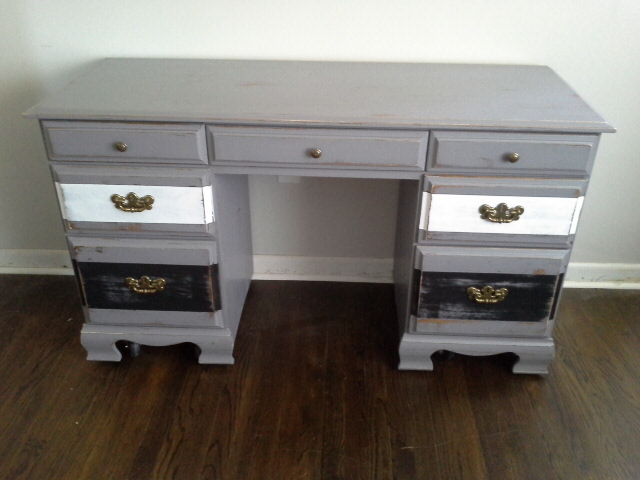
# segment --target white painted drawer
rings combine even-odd
[[[438,173],[467,173],[476,172],[482,174],[546,174],[587,175],[591,170],[595,156],[599,139],[599,135],[565,135],[442,131],[432,132],[427,165],[427,171]],[[511,157],[512,163],[509,159],[511,154],[517,154],[519,158]]]
[[[425,180],[420,222],[420,240],[435,240],[501,243],[568,243],[575,233],[587,182],[582,180],[544,179],[531,179],[515,178],[511,179],[427,176]]]
[[[214,214],[213,207],[213,194],[209,172],[205,169],[180,169],[65,166],[57,165],[52,167],[62,215],[67,229],[76,231],[89,230],[150,231],[179,232],[198,232],[213,233]],[[127,196],[132,192],[139,198],[152,197],[152,203],[133,208]],[[120,207],[114,194],[125,198]]]
[[[44,121],[42,124],[48,153],[51,160],[109,161],[200,164],[207,164],[205,131],[202,124],[112,123],[96,122]]]
[[[212,141],[212,162],[237,162],[261,164],[280,164],[304,166],[356,167],[363,165],[370,167],[424,169],[428,137],[428,131],[391,131],[351,130],[266,128],[209,126],[208,130]]]

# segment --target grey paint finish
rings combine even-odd
[[[111,325],[85,324],[82,329],[81,336],[81,343],[88,352],[87,359],[97,361],[121,361],[122,355],[115,345],[117,341],[123,340],[147,345],[158,346],[174,345],[180,343],[192,343],[198,346],[200,350],[198,359],[200,364],[234,364],[233,353],[234,338],[228,330],[222,329],[183,327],[156,327]]]
[[[42,125],[46,146],[51,160],[112,161],[142,162],[149,163],[186,163],[207,164],[205,132],[203,125],[177,124],[139,124],[85,122],[44,121]],[[124,143],[127,147],[123,153],[116,148],[116,143]]]
[[[240,321],[245,300],[250,284],[253,271],[253,264],[249,199],[248,179],[246,175],[214,175],[214,202],[219,225],[217,243],[219,254],[219,268],[221,297],[225,327],[230,329],[235,338]]]
[[[163,239],[79,237],[69,236],[68,240],[72,258],[80,262],[130,263],[135,264],[197,265],[209,265],[217,263],[217,250],[215,241],[195,238],[174,240]]]
[[[500,336],[474,337],[455,335],[450,336],[440,335],[427,335],[405,334],[400,345],[400,362],[399,369],[404,370],[433,370],[433,363],[430,357],[437,351],[444,350],[467,355],[490,355],[509,352],[517,354],[519,358],[513,368],[514,373],[546,375],[548,372],[548,366],[555,353],[554,340],[548,337],[532,338],[505,338]]]
[[[574,198],[585,192],[599,133],[614,130],[548,68],[534,66],[401,64],[200,60],[112,59],[99,62],[71,85],[25,114],[42,119],[51,160],[70,163],[56,166],[55,175],[79,182],[130,185],[155,179],[165,185],[212,180],[216,223],[214,243],[210,231],[161,231],[113,230],[108,233],[122,238],[98,239],[73,253],[81,258],[108,257],[120,261],[172,262],[160,257],[171,255],[170,241],[204,242],[206,254],[219,258],[220,295],[224,309],[216,320],[221,328],[141,326],[86,323],[81,336],[92,360],[118,360],[120,355],[113,345],[118,339],[153,345],[192,342],[201,347],[201,363],[233,363],[232,350],[252,272],[251,235],[247,174],[403,179],[398,214],[394,271],[399,322],[404,331],[400,345],[400,368],[433,368],[429,356],[441,348],[475,356],[511,351],[521,356],[513,371],[521,373],[545,373],[555,347],[550,336],[554,321],[538,322],[537,330],[513,329],[518,322],[483,320],[482,328],[445,331],[425,331],[410,314],[415,274],[413,266],[433,272],[500,273],[557,276],[560,284],[570,250],[556,248],[555,238],[537,238],[535,231],[518,241],[505,234],[503,249],[474,245],[471,234],[459,239],[446,233],[435,242],[427,236],[417,248],[417,220],[421,192],[539,196]],[[118,155],[112,146],[124,136],[134,145],[129,158]],[[324,159],[311,164],[305,153],[329,140]],[[199,263],[202,259],[194,242],[187,253],[178,246],[176,257]],[[502,168],[504,150],[519,149],[522,161]],[[426,156],[425,139],[436,134],[429,151],[428,171],[450,175],[422,177]],[[211,167],[196,166],[204,158],[203,125],[210,129],[206,139]],[[118,323],[116,315],[105,315],[102,323]],[[193,173],[176,169],[193,161]],[[73,249],[87,242],[78,236]],[[475,236],[480,245],[490,238]],[[570,231],[563,246],[571,245]],[[517,248],[537,244],[545,248]],[[162,321],[172,322],[167,311]]]
[[[579,98],[549,67],[535,66],[385,63],[156,59],[107,59],[91,65],[87,72],[66,88],[26,112],[25,116],[46,119],[137,121],[181,121],[232,124],[344,126],[350,128],[374,126],[386,128],[527,131],[610,132],[615,130]]]
[[[566,269],[569,254],[568,250],[554,250],[542,249],[470,247],[422,246],[416,246],[415,268],[424,271],[440,272],[499,273],[541,275],[558,275]]]
[[[570,198],[576,198],[584,195],[587,187],[587,180],[581,179],[559,179],[547,178],[543,179],[533,178],[485,178],[470,176],[463,177],[453,176],[440,176],[426,175],[424,185],[424,191],[436,194],[485,195],[523,196]]]
[[[62,183],[79,184],[126,185],[135,185],[146,186],[150,185],[184,187],[202,187],[211,185],[211,174],[208,168],[192,168],[177,167],[163,168],[144,166],[106,165],[83,165],[53,164],[52,169],[54,181]]]
[[[406,326],[405,324],[410,314],[411,304],[413,300],[413,279],[414,271],[413,264],[414,248],[420,205],[420,190],[421,186],[419,181],[404,180],[400,183],[394,255],[394,269],[393,269],[396,305],[400,333],[404,332]]]
[[[428,132],[395,131],[339,130],[277,128],[219,127],[207,127],[212,140],[212,162],[242,162],[341,167],[364,165],[368,167],[409,168],[424,170],[428,137]],[[316,159],[310,154],[317,149],[321,155]]]
[[[586,175],[590,173],[597,148],[599,136],[593,135],[541,135],[531,134],[445,131],[432,133],[427,171],[447,173],[474,173],[486,175],[498,174],[513,175],[548,173],[570,175]],[[508,162],[507,155],[516,153],[521,157],[514,163]]]

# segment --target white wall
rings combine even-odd
[[[0,5],[0,249],[60,250],[65,246],[36,122],[20,118],[22,112],[52,91],[66,84],[93,60],[109,56],[304,59],[545,64],[551,66],[603,116],[618,128],[618,133],[603,137],[573,256],[575,262],[640,264],[640,216],[635,211],[639,203],[640,155],[636,140],[640,127],[640,3],[636,0],[338,0],[144,0],[1,0]],[[373,185],[364,181],[330,183],[306,178],[299,184],[278,183],[275,179],[255,178],[252,182],[252,195],[262,197],[260,216],[254,219],[256,254],[390,257],[394,217],[385,206],[395,202],[395,185],[383,185],[380,193],[372,192]],[[340,205],[351,202],[355,205],[366,199],[371,202],[364,222],[347,234],[339,218],[353,218],[356,212]],[[328,224],[326,216],[305,225],[306,235],[291,220],[310,205],[318,212],[334,211],[335,220]],[[307,234],[313,229],[324,233],[316,238]]]

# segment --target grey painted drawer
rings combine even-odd
[[[391,131],[308,129],[264,128],[208,126],[212,144],[211,154],[213,162],[236,162],[260,164],[280,164],[302,166],[356,167],[360,166],[390,168],[424,169],[428,139],[428,131]]]
[[[202,124],[130,123],[44,121],[42,125],[50,160],[112,161],[135,162],[207,164],[205,131]]]
[[[220,310],[219,283],[216,244],[213,240],[180,240],[120,239],[70,237],[68,241],[89,323],[135,325],[222,327]]]
[[[501,244],[554,244],[567,247],[575,232],[587,184],[586,180],[537,178],[499,178],[436,176],[425,176],[420,223],[419,241],[438,241]]]
[[[550,172],[569,175],[587,175],[591,170],[598,144],[599,135],[559,135],[441,131],[432,132],[427,165],[427,171],[447,173],[468,172],[510,174],[532,174]],[[509,161],[509,154],[518,154],[518,159],[513,163]]]
[[[209,169],[205,168],[178,168],[108,167],[69,165],[53,165],[52,170],[65,227],[71,231],[120,231],[137,232],[141,231],[174,233],[195,232],[214,234],[213,194]],[[129,194],[135,194],[138,198],[133,197]]]
[[[416,287],[412,321],[409,329],[411,333],[519,336],[540,336],[550,332],[550,322],[553,318],[568,257],[569,250],[480,248],[418,246],[416,253]]]

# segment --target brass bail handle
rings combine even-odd
[[[469,287],[467,290],[467,294],[469,299],[477,303],[484,304],[495,304],[504,301],[508,294],[508,289],[505,288],[495,289],[491,286],[486,286],[481,289],[474,287]]]
[[[514,221],[517,221],[524,212],[524,208],[521,206],[510,208],[505,203],[501,203],[495,207],[485,204],[480,206],[479,210],[482,219],[485,219],[493,223],[510,223]]]
[[[148,195],[141,198],[133,192],[129,192],[125,197],[118,194],[113,194],[111,197],[111,201],[115,204],[115,208],[125,212],[141,212],[145,210],[151,210],[154,199],[152,196]]]
[[[147,276],[143,276],[138,279],[131,277],[125,278],[125,283],[130,289],[136,293],[143,294],[154,294],[158,292],[164,291],[166,284],[166,280],[162,278],[152,279]]]

